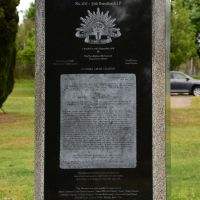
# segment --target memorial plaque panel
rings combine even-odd
[[[132,168],[136,167],[136,80],[134,74],[67,74],[61,75],[61,113],[60,162],[61,169],[102,168]]]

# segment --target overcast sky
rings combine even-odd
[[[25,10],[27,10],[29,7],[31,2],[34,2],[34,0],[20,0],[20,3],[18,7],[17,8],[19,15],[19,22],[21,23],[23,21],[23,17]]]

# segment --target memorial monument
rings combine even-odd
[[[168,15],[169,3],[163,0],[159,1],[153,0],[108,0],[86,1],[78,0],[71,1],[67,0],[36,0],[36,26],[37,30],[36,37],[37,48],[36,65],[36,128],[35,147],[36,151],[35,162],[35,200],[76,200],[80,199],[95,200],[111,199],[122,200],[166,200],[165,134],[166,128],[165,122],[166,72],[168,64]]]

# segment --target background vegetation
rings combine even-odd
[[[171,53],[170,57],[171,61],[171,70],[180,70],[184,71],[189,74],[194,75],[200,73],[200,62],[199,58],[200,54],[200,0],[172,0],[171,8]]]
[[[4,108],[7,114],[0,113],[0,179],[0,200],[33,200],[34,181],[34,113],[34,84],[33,80],[17,80],[15,86],[13,93],[9,97],[6,102]]]
[[[200,97],[192,97],[192,103],[191,107],[183,109],[171,109],[171,170],[171,174],[170,178],[171,188],[171,198],[168,200],[199,200],[200,198],[200,164],[200,122]]]
[[[0,108],[2,108],[2,104],[3,104],[7,97],[11,92],[13,88],[14,82],[14,73],[16,54],[16,48],[15,41],[18,25],[18,16],[16,10],[16,6],[18,5],[18,1],[16,0],[0,0]]]
[[[17,43],[17,61],[15,73],[16,78],[33,78],[34,76],[35,53],[35,3],[31,3],[30,7],[26,12],[25,14],[23,23],[19,25],[19,29],[18,31],[16,45]]]

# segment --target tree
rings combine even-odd
[[[186,8],[188,8],[190,14],[190,18],[193,25],[195,26],[196,30],[196,36],[197,40],[196,41],[198,45],[198,54],[200,58],[200,1],[198,0],[184,0],[184,4]]]
[[[18,0],[0,0],[0,108],[2,108],[3,103],[4,103],[8,96],[12,91],[14,84],[14,73],[16,54],[16,47],[15,43],[16,35],[18,27],[18,15],[16,9],[17,6],[19,2]]]
[[[195,43],[196,39],[196,32],[195,28],[191,22],[189,14],[189,12],[183,5],[183,4],[182,0],[176,0],[172,2],[171,27],[171,56],[170,54],[171,62],[171,68],[173,69],[177,69],[177,68],[180,64],[184,63],[193,57],[196,56],[196,52],[197,46]]]
[[[36,3],[32,2],[28,10],[26,11],[25,18],[31,20],[31,21],[35,21],[35,4]]]
[[[19,29],[17,37],[17,61],[19,68],[25,68],[26,70],[26,76],[34,76],[34,72],[35,56],[35,3],[31,3],[30,7],[28,9],[25,14],[25,17],[23,22],[19,27]]]

